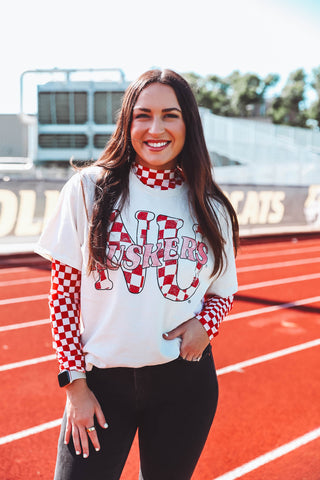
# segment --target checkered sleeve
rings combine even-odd
[[[217,296],[206,296],[204,300],[204,306],[201,312],[194,317],[198,319],[205,329],[209,337],[209,340],[212,340],[219,332],[219,328],[220,324],[226,315],[231,311],[233,304],[233,296],[231,296],[224,298]]]
[[[51,320],[53,341],[53,346],[56,351],[60,371],[65,370],[75,370],[85,372],[85,365],[80,338],[80,298],[81,272],[73,267],[63,264],[56,260],[53,260],[51,274],[51,286],[49,298],[49,304]]]

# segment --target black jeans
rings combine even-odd
[[[90,453],[87,459],[75,455],[72,439],[68,445],[63,444],[66,421],[64,414],[59,441],[55,480],[115,480],[119,479],[135,435],[138,429],[141,469],[144,480],[187,480],[191,477],[205,443],[215,414],[218,397],[218,384],[210,344],[205,350],[199,362],[189,362],[181,358],[165,364],[138,368],[127,368],[93,369],[87,376],[88,386],[95,394],[102,408],[109,426],[105,431],[96,424],[101,450],[96,453],[90,442]]]

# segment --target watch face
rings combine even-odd
[[[58,374],[58,378],[59,386],[62,387],[63,387],[69,384],[71,380],[70,377],[69,371],[63,371]]]

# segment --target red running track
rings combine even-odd
[[[234,308],[221,327],[220,335],[213,342],[214,357],[219,378],[220,394],[218,410],[206,445],[192,480],[320,480],[320,371],[319,367],[320,323],[320,234],[295,238],[269,239],[243,242],[237,259],[239,288]],[[49,284],[49,265],[34,256],[2,258],[0,272],[0,369],[1,391],[0,420],[1,480],[52,479],[60,420],[64,408],[65,394],[56,386],[57,365],[51,345],[50,327],[48,321],[47,295]],[[126,465],[121,480],[137,480],[139,467],[137,444],[135,440]]]

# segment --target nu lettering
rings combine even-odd
[[[189,287],[182,289],[179,287],[177,278],[178,268],[178,255],[174,254],[176,244],[178,231],[183,225],[183,220],[162,215],[158,215],[157,220],[159,228],[159,240],[163,243],[164,261],[164,265],[158,268],[157,275],[159,287],[164,297],[173,301],[184,301],[190,298],[195,292],[199,285],[199,274],[203,266],[207,261],[207,256],[205,253],[205,262],[202,256],[198,260],[193,257],[189,260],[196,260],[195,270],[193,278]],[[184,258],[188,258],[186,252],[191,256],[194,254],[194,250],[201,244],[203,249],[204,244],[192,239],[188,239],[189,243],[185,244],[186,237],[183,237],[183,246]],[[193,228],[196,238],[198,234],[198,226],[194,224]],[[192,247],[186,246],[192,243]]]
[[[109,290],[113,288],[113,284],[109,276],[109,270],[122,269],[127,287],[130,293],[140,293],[143,289],[146,277],[147,268],[156,267],[157,271],[158,286],[163,296],[169,300],[176,301],[184,301],[191,297],[197,289],[199,284],[199,274],[202,268],[207,262],[207,246],[198,240],[199,233],[197,224],[192,227],[196,238],[184,237],[180,240],[181,244],[179,253],[179,243],[178,232],[183,226],[183,220],[165,215],[157,215],[156,222],[158,229],[157,245],[147,243],[150,226],[155,217],[154,213],[147,211],[138,211],[135,216],[137,222],[136,243],[130,236],[123,222],[119,211],[114,211],[111,218],[111,228],[108,236],[107,253],[107,269],[97,268],[99,278],[95,285],[98,290]],[[189,260],[195,263],[195,270],[189,287],[182,289],[178,283],[178,264],[180,258]]]
[[[147,238],[147,233],[150,227],[150,222],[154,219],[155,215],[151,212],[142,211],[138,211],[135,216],[137,221],[136,244],[131,238],[124,225],[119,211],[115,210],[111,216],[111,220],[112,226],[108,237],[107,252],[107,270],[98,269],[99,280],[95,283],[95,288],[99,290],[109,290],[113,288],[113,284],[108,275],[108,269],[112,270],[117,269],[121,266],[125,279],[126,284],[130,293],[140,293],[144,285],[146,273],[146,267],[143,267],[141,259],[142,247],[146,244]]]

